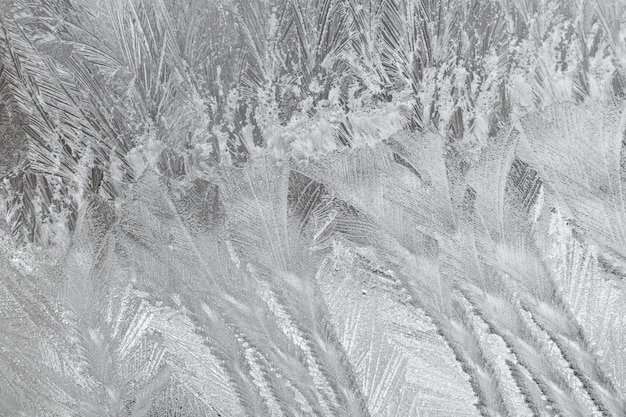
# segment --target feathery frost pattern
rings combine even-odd
[[[37,417],[450,416],[625,416],[626,400],[626,3],[622,0],[188,0],[12,0],[0,4],[0,396],[0,415]]]

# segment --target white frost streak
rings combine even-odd
[[[261,295],[274,315],[276,316],[279,327],[284,334],[291,338],[295,345],[299,347],[305,355],[306,359],[306,364],[317,387],[321,389],[324,395],[318,395],[318,399],[325,415],[332,415],[332,409],[338,409],[339,405],[338,400],[329,382],[324,376],[319,364],[310,346],[303,333],[299,330],[297,326],[285,309],[278,301],[275,294],[271,291],[265,283],[259,283]],[[327,399],[332,402],[330,406],[327,402]]]
[[[385,288],[387,284],[378,277],[358,268],[349,250],[336,245],[334,254],[325,260],[317,278],[325,300],[329,307],[333,322],[347,355],[355,370],[360,387],[367,400],[369,410],[372,416],[421,416],[478,415],[474,404],[476,400],[471,391],[467,378],[462,372],[451,351],[436,333],[436,328],[423,312],[410,306],[410,296],[398,288]]]
[[[198,397],[209,408],[219,409],[224,415],[242,415],[243,411],[227,375],[222,368],[221,362],[215,356],[203,338],[195,332],[195,327],[192,321],[184,315],[184,312],[172,310],[166,307],[152,307],[154,316],[151,327],[162,335],[168,351],[168,363],[173,369],[174,375],[182,381],[192,391],[198,393]]]

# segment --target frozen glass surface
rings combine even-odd
[[[618,0],[7,0],[0,4],[0,417],[81,417],[478,416],[626,416],[626,1]]]

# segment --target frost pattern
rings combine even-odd
[[[15,0],[0,5],[0,209],[0,414],[10,416],[626,416],[626,207],[624,1],[312,0],[153,0]]]

